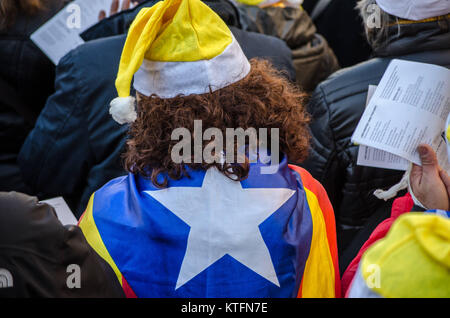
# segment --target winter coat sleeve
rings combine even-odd
[[[320,85],[313,94],[307,107],[307,111],[311,116],[310,133],[311,131],[311,142],[310,153],[307,160],[300,165],[307,170],[323,185],[327,192],[331,202],[336,207],[340,205],[340,194],[344,183],[345,173],[345,168],[341,166],[340,154],[335,138],[332,126],[333,123],[329,105]]]

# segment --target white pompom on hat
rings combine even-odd
[[[446,15],[450,13],[450,0],[376,0],[379,7],[386,12],[392,15],[405,19],[412,20],[416,21],[440,16]]]
[[[109,113],[117,123],[121,124],[133,123],[137,119],[137,115],[135,107],[135,103],[136,99],[131,96],[126,97],[118,97],[111,101],[110,106]]]

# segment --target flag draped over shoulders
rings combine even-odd
[[[304,170],[298,167],[288,165],[284,157],[276,174],[261,174],[262,163],[252,164],[248,178],[239,182],[231,180],[214,168],[203,171],[189,171],[190,177],[177,180],[170,180],[167,189],[156,188],[150,181],[132,174],[112,180],[92,195],[88,206],[80,222],[80,226],[90,245],[110,264],[128,297],[336,297],[340,296],[336,241],[333,210],[326,194],[321,185]]]

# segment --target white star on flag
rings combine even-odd
[[[241,183],[228,178],[213,167],[207,170],[201,187],[172,187],[161,190],[145,192],[155,199],[191,227],[186,250],[177,281],[175,289],[178,289],[227,254],[253,271],[276,285],[280,286],[269,251],[262,237],[258,226],[274,213],[296,192],[286,188],[242,188]]]

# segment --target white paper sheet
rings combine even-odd
[[[84,43],[84,41],[80,36],[81,33],[98,22],[99,13],[102,9],[109,15],[112,0],[75,0],[69,4],[43,25],[31,35],[31,39],[50,59],[55,65],[59,63],[59,60],[71,50]],[[121,1],[119,7],[121,9]]]
[[[442,135],[445,130],[445,122],[450,110],[450,71],[444,67],[428,64],[399,60],[393,60],[386,71],[380,83],[368,105],[352,137],[352,141],[358,144],[368,146],[389,152],[420,165],[421,161],[417,152],[417,146],[421,143],[426,143],[432,146],[436,151],[443,167],[448,166],[447,151],[442,151],[445,140]]]
[[[64,225],[77,225],[78,221],[77,220],[65,201],[62,197],[55,197],[57,198],[48,199],[50,200],[41,201],[42,203],[46,203],[50,205],[54,208],[58,218],[60,222]]]
[[[357,165],[388,169],[399,170],[407,171],[409,165],[409,161],[403,158],[393,154],[386,151],[363,145],[360,145],[358,150]],[[367,98],[366,103],[366,108],[369,103],[375,92],[377,86],[373,85],[369,85]]]

